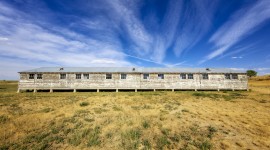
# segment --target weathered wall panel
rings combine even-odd
[[[112,79],[106,79],[106,73],[89,73],[89,79],[83,79],[83,72],[82,75],[82,79],[75,79],[77,73],[67,73],[66,79],[60,79],[60,73],[43,73],[43,79],[36,79],[29,79],[29,75],[25,73],[21,73],[20,76],[19,89],[199,89],[237,89],[247,89],[247,76],[244,74],[239,74],[237,79],[225,79],[224,74],[209,74],[209,79],[202,79],[202,75],[198,73],[193,74],[193,79],[180,79],[180,73],[172,73],[164,74],[164,79],[158,79],[158,73],[150,73],[149,79],[143,79],[143,74],[139,73],[126,73],[128,78],[124,79],[120,79],[120,73],[112,73]]]

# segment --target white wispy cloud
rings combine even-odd
[[[145,65],[141,62],[148,62],[160,66],[172,67],[179,66],[187,66],[189,62],[184,57],[183,61],[179,56],[184,56],[190,49],[199,55],[203,53],[193,49],[208,33],[212,26],[213,18],[218,7],[219,1],[206,0],[202,1],[194,0],[190,1],[176,0],[165,1],[162,10],[151,6],[149,10],[144,10],[145,1],[137,0],[102,0],[96,1],[94,6],[92,1],[79,1],[68,3],[61,1],[56,1],[55,4],[61,6],[62,10],[56,10],[48,7],[49,5],[41,1],[16,2],[16,4],[3,1],[0,1],[0,72],[7,69],[11,72],[43,66],[136,66],[136,64]],[[214,45],[215,50],[201,61],[202,62],[218,57],[220,59],[224,57],[228,57],[232,59],[238,59],[245,58],[252,53],[256,52],[256,46],[260,44],[248,43],[250,45],[234,46],[240,41],[257,29],[257,27],[269,18],[270,2],[264,0],[260,1],[254,1],[252,5],[241,10],[234,14],[231,19],[215,32],[208,42]],[[7,74],[1,72],[0,79],[8,77]],[[223,53],[233,47],[233,51],[223,54]],[[77,5],[70,11],[71,5]],[[23,6],[18,7],[19,3]]]
[[[177,28],[179,24],[181,17],[183,2],[181,1],[169,1],[169,3],[167,7],[167,11],[162,21],[162,24],[158,27],[160,30],[158,34],[157,32],[155,37],[154,35],[154,39],[155,39],[152,47],[153,51],[153,55],[151,57],[152,59],[160,62],[165,58],[168,48],[172,45],[175,40],[175,37],[177,33]]]
[[[245,71],[249,69],[245,68],[231,68],[229,69],[240,71]]]
[[[266,71],[266,70],[270,71],[270,68],[257,68],[257,70],[262,71]]]
[[[179,26],[179,32],[176,38],[175,43],[173,49],[176,56],[180,56],[184,51],[187,51],[194,46],[195,46],[208,31],[211,27],[211,23],[213,18],[213,14],[214,14],[217,8],[217,5],[218,1],[213,1],[209,0],[205,1],[199,1],[193,0],[195,1],[186,1],[190,3],[191,4],[185,4],[185,6],[183,10],[183,14],[181,16],[181,26]]]
[[[237,46],[236,48],[231,51],[226,53],[227,54],[219,55],[217,59],[218,59],[218,60],[223,58],[226,57],[230,56],[234,56],[238,54],[238,56],[240,52],[242,57],[243,57],[252,53],[255,53],[257,51],[256,46],[259,43],[255,42],[254,43],[246,44],[241,46]]]
[[[122,53],[123,55],[133,58],[147,62],[149,62],[160,65],[168,67],[173,67],[181,65],[185,63],[187,61],[184,61],[172,64],[168,63],[162,63],[157,61],[151,60],[153,59],[148,59],[135,56],[124,53]]]
[[[118,3],[110,4],[117,10],[115,15],[122,17],[120,20],[114,21],[107,19],[102,19],[105,23],[98,21],[89,20],[88,18],[78,19],[79,23],[71,24],[71,27],[83,26],[88,29],[106,33],[92,38],[63,27],[45,22],[47,18],[36,20],[30,15],[20,11],[5,3],[0,3],[6,11],[5,13],[0,12],[0,29],[6,32],[0,34],[0,52],[2,57],[7,57],[10,59],[1,59],[1,64],[8,64],[12,68],[13,74],[18,71],[26,69],[30,67],[49,66],[132,66],[136,66],[125,59],[131,57],[140,60],[153,63],[160,65],[169,67],[183,64],[184,62],[173,64],[161,62],[165,55],[166,48],[172,43],[178,21],[174,21],[173,16],[174,14],[179,12],[177,8],[174,8],[171,12],[170,10],[164,20],[163,28],[170,26],[172,30],[168,31],[164,29],[165,34],[164,38],[160,38],[160,42],[155,44],[161,44],[164,49],[157,48],[157,50],[153,50],[153,36],[149,34],[136,16],[135,11],[136,8],[132,9],[126,8],[126,6],[119,1]],[[140,57],[124,53],[121,46],[121,42],[117,39],[116,30],[119,30],[118,24],[124,24],[132,40],[138,48],[148,54],[154,53],[152,56],[145,58]],[[109,28],[110,23],[117,24],[113,27]],[[6,74],[1,74],[0,78],[6,78]],[[7,65],[3,65],[0,68],[2,71]],[[26,63],[39,64],[39,65],[22,64]],[[21,65],[10,65],[17,63]],[[161,57],[157,55],[161,53]],[[44,7],[42,11],[46,10]],[[171,8],[172,4],[169,6]]]
[[[134,3],[127,5],[127,1],[109,1],[110,6],[114,9],[114,16],[118,16],[117,17],[116,21],[121,22],[127,31],[129,37],[133,42],[129,44],[134,46],[130,49],[133,50],[130,54],[136,55],[140,57],[144,57],[146,56],[155,62],[163,64],[168,50],[172,47],[176,55],[179,56],[181,52],[195,45],[209,29],[211,26],[211,22],[216,6],[217,2],[210,1],[204,2],[191,1],[190,8],[185,8],[186,3],[185,5],[184,1],[169,1],[164,16],[160,21],[160,23],[155,24],[154,27],[158,31],[148,31],[145,26],[146,26],[138,17],[137,10],[140,5]],[[197,22],[201,22],[200,26],[197,26]],[[150,20],[156,20],[156,18],[150,18]]]
[[[152,41],[153,40],[151,35],[146,30],[144,26],[138,18],[136,13],[135,12],[136,7],[136,3],[131,3],[134,5],[126,5],[129,4],[125,1],[118,0],[114,1],[108,1],[108,4],[112,7],[114,11],[109,13],[115,13],[115,17],[114,15],[113,17],[119,24],[124,26],[129,36],[134,43],[135,44],[137,45],[133,46],[138,48],[136,49],[135,49],[138,53],[139,54],[145,54],[149,52],[151,43]],[[132,7],[127,7],[127,6],[131,6]],[[131,2],[133,1],[129,1],[127,2]]]
[[[234,56],[230,58],[234,59],[242,59],[244,57],[240,56]]]
[[[147,56],[147,58],[154,62],[158,62],[160,64],[164,64],[163,60],[166,56],[166,53],[169,47],[173,44],[178,25],[181,18],[181,14],[183,3],[182,5],[182,1],[169,1],[166,12],[160,24],[153,25],[158,29],[158,32],[152,32],[147,30],[144,23],[139,19],[138,9],[140,6],[140,4],[130,1],[108,1],[110,5],[113,9],[115,14],[113,15],[121,19],[116,19],[116,21],[121,22],[120,25],[123,25],[127,32],[129,37],[132,42],[130,43],[132,52],[130,53],[139,57],[143,57]]]
[[[20,24],[20,27],[15,29],[14,35],[10,35],[8,42],[2,43],[0,50],[2,55],[21,58],[28,59],[35,61],[42,61],[53,62],[57,64],[61,64],[67,66],[90,66],[97,65],[110,64],[107,62],[115,62],[110,65],[118,65],[118,66],[130,64],[130,63],[124,61],[124,56],[118,53],[118,50],[113,49],[114,47],[109,46],[101,48],[92,45],[101,45],[105,43],[99,43],[85,40],[84,43],[82,39],[79,41],[66,39],[64,37],[49,33],[45,30],[35,25],[31,24],[26,25]],[[106,60],[102,64],[102,60]],[[94,61],[98,59],[100,61]],[[99,62],[101,63],[94,63]]]
[[[9,39],[5,37],[0,37],[0,41],[8,41]]]
[[[97,40],[66,29],[60,29],[63,31],[68,31],[60,33],[56,31],[60,27],[54,27],[48,31],[48,25],[46,29],[36,23],[35,19],[18,10],[7,4],[0,2],[0,30],[5,32],[0,32],[0,56],[10,58],[7,60],[1,59],[0,64],[1,62],[0,70],[5,70],[6,74],[1,74],[0,78],[4,79],[8,75],[6,71],[8,67],[15,75],[17,71],[24,70],[28,66],[34,66],[30,64],[11,65],[10,62],[17,63],[23,63],[27,60],[28,63],[37,64],[47,66],[119,66],[134,66],[124,58],[127,57],[121,53],[122,49],[116,41],[104,40]],[[4,12],[1,10],[8,10]],[[15,67],[14,70],[10,68]]]
[[[262,0],[260,1],[255,1],[254,4],[236,12],[230,19],[230,20],[223,25],[210,39],[209,41],[215,45],[216,49],[216,50],[211,53],[202,60],[199,62],[201,63],[214,58],[222,54],[247,36],[251,34],[256,30],[259,25],[263,23],[268,19],[270,18],[270,1],[266,0]]]
[[[24,70],[29,70],[35,68],[39,68],[42,63],[36,64],[38,63],[32,63],[30,60],[30,62],[19,59],[14,60],[13,58],[8,58],[0,57],[0,79],[11,80],[15,80],[19,79],[18,73],[16,72]]]

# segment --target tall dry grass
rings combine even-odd
[[[223,91],[217,92],[213,91],[197,92],[188,91],[170,92],[123,92],[115,93],[111,92],[89,93],[85,92],[79,93],[22,93],[16,94],[17,82],[0,82],[0,149],[270,149],[270,143],[269,139],[270,135],[270,98],[269,88],[270,80],[251,80],[250,83],[251,92],[241,91]]]

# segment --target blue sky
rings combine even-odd
[[[270,74],[270,0],[75,0],[50,0],[44,1],[38,0],[0,0],[0,79],[18,79],[18,71],[40,67],[57,66],[83,67],[92,66],[132,66],[155,67],[190,67],[195,68],[200,67],[231,68],[239,70],[254,69],[261,74]]]

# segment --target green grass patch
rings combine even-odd
[[[143,150],[150,150],[151,148],[151,144],[149,140],[147,139],[143,139],[142,142],[143,147],[144,145]]]
[[[239,91],[240,92],[226,92],[228,91],[220,93],[216,94],[218,93],[202,92],[196,92],[192,93],[192,96],[198,97],[209,98],[213,100],[218,100],[223,99],[227,101],[228,101],[239,98],[243,98],[246,96]]]
[[[189,110],[187,109],[183,109],[180,111],[185,112],[189,112]]]
[[[207,97],[213,99],[217,99],[221,97],[221,95],[219,94],[214,93],[202,92],[196,92],[191,94],[196,97]]]
[[[88,136],[87,143],[87,145],[88,147],[97,146],[101,144],[101,141],[99,136],[101,132],[101,130],[99,126],[96,126],[94,129],[90,130],[90,131],[87,136]]]
[[[267,100],[260,100],[259,103],[267,103]]]
[[[145,120],[142,122],[142,125],[145,130],[146,129],[150,127],[150,125],[149,121]]]
[[[161,131],[162,134],[166,136],[169,136],[171,130],[166,128],[162,128]]]
[[[106,138],[111,139],[113,137],[113,133],[110,132],[106,134]]]
[[[210,150],[212,148],[212,144],[207,140],[204,141],[196,144],[195,146],[201,150]]]
[[[209,134],[208,132],[208,138],[210,138],[210,140],[213,136],[216,131],[217,133],[217,129],[216,128],[212,126],[208,126],[208,130]]]
[[[5,122],[9,121],[9,117],[6,115],[0,115],[0,123],[7,123]]]
[[[54,111],[54,109],[52,108],[45,108],[39,111],[42,113],[48,113],[52,111]]]
[[[122,107],[114,106],[113,105],[113,110],[116,111],[122,111],[123,110]]]
[[[162,150],[165,146],[172,144],[171,143],[166,136],[162,136],[158,138],[156,142],[157,148],[158,149]]]
[[[121,136],[122,142],[121,142],[124,149],[134,149],[134,150],[139,148],[140,140],[140,136],[141,138],[142,133],[140,129],[132,129],[130,130],[129,130],[121,134]]]
[[[79,106],[84,107],[89,105],[89,102],[83,102],[79,104],[81,105]]]
[[[140,106],[131,106],[132,109],[136,110],[140,110],[141,109]]]
[[[68,143],[74,146],[77,146],[81,143],[83,136],[82,132],[78,130],[75,130],[72,134],[71,138],[68,139]]]
[[[101,114],[101,113],[109,111],[107,109],[99,108],[94,108],[94,112],[97,114]]]

